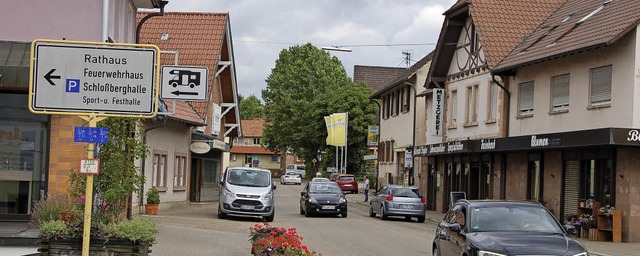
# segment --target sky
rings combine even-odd
[[[353,78],[353,66],[407,67],[406,55],[402,52],[409,53],[410,66],[425,56],[435,48],[444,18],[443,13],[457,0],[222,0],[169,0],[169,4],[165,8],[165,12],[204,12],[229,13],[233,49],[235,64],[238,93],[246,98],[252,94],[261,99],[261,91],[266,88],[266,80],[274,66],[280,52],[293,46],[310,43],[319,48],[335,46],[352,50],[351,52],[329,51],[341,60],[349,77]]]

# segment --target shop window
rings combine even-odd
[[[541,193],[542,195],[542,185],[541,178],[542,180],[540,161],[538,160],[531,161],[531,159],[528,163],[528,191],[527,198],[534,201],[542,201]]]
[[[601,203],[602,206],[610,205],[614,207],[615,201],[612,197],[613,193],[612,189],[615,182],[613,175],[612,160],[608,159],[599,159],[597,160],[594,159],[590,160],[582,160],[581,185],[581,198],[588,199],[593,199]]]

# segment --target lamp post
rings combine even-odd
[[[415,159],[414,154],[415,150],[415,146],[416,120],[416,113],[417,111],[416,106],[417,92],[414,84],[405,81],[403,84],[409,85],[413,90],[413,116],[412,137],[412,143],[411,147],[412,161],[411,174],[413,174],[409,177],[413,178],[413,175],[415,171]],[[414,182],[410,179],[409,185],[413,185]]]

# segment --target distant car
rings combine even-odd
[[[301,177],[305,177],[306,172],[305,167],[306,167],[305,165],[297,164],[290,164],[286,166],[285,173],[293,172],[297,173],[301,175]]]
[[[348,192],[357,194],[358,192],[358,184],[356,180],[354,175],[350,174],[340,174],[335,177],[335,181],[343,191],[348,191]]]
[[[458,201],[447,213],[436,229],[432,247],[432,255],[437,256],[464,255],[551,255],[588,256],[587,252],[583,246],[568,236],[568,232],[573,232],[575,228],[571,225],[562,226],[560,222],[543,206],[539,202],[528,201],[467,200],[463,199]]]
[[[311,182],[314,182],[321,181],[327,182],[331,181],[327,178],[321,177],[315,177],[313,178],[312,178]]]
[[[414,217],[421,223],[425,222],[425,198],[417,187],[412,186],[392,185],[383,185],[371,199],[370,203],[369,216],[374,218],[378,213],[382,219],[385,220],[390,216],[403,216],[407,221]]]
[[[300,174],[293,172],[287,172],[286,174],[281,176],[280,181],[280,183],[285,185],[288,184],[295,184],[300,185],[302,180]]]
[[[318,214],[340,214],[342,218],[346,218],[348,214],[347,201],[342,191],[336,183],[331,181],[328,182],[324,181],[318,181],[316,182],[311,182],[307,183],[304,189],[301,193],[300,202],[300,213],[308,217]]]

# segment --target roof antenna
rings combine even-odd
[[[411,57],[411,53],[408,51],[402,51],[402,54],[406,56],[405,57],[406,68],[409,68],[410,66]]]

